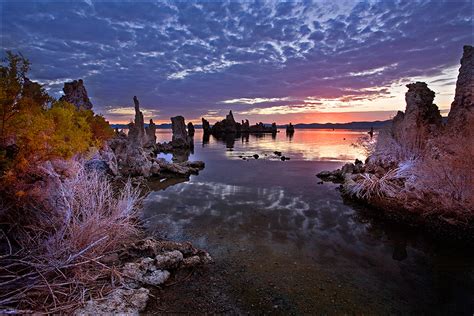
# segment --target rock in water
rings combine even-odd
[[[172,141],[171,143],[174,148],[191,148],[192,146],[192,139],[188,134],[186,130],[186,126],[185,122],[184,117],[181,116],[171,117],[172,127]]]
[[[191,123],[193,122],[189,122],[187,125],[188,135],[191,137],[193,137],[195,133],[195,129],[193,124]]]
[[[88,95],[83,83],[83,79],[78,79],[80,80],[75,80],[71,82],[64,83],[63,91],[65,95],[60,98],[61,101],[65,101],[75,105],[79,109],[91,110],[93,106],[91,102],[88,97]]]
[[[146,140],[144,144],[144,147],[153,147],[156,143],[156,126],[152,119],[150,119],[150,121],[148,125],[145,129],[145,132]]]
[[[465,135],[470,134],[470,135],[474,134],[474,113],[473,92],[474,90],[473,71],[474,64],[473,59],[473,47],[465,45],[464,49],[456,85],[455,98],[451,105],[451,108],[448,117],[448,122],[447,124],[448,132],[460,133]]]
[[[295,130],[294,131],[294,127],[290,121],[289,125],[286,126],[286,133],[289,134],[293,134]]]
[[[202,118],[202,125],[203,133],[206,135],[210,135],[211,133],[211,128],[209,123],[206,119]]]
[[[441,126],[441,116],[438,107],[433,102],[435,93],[427,87],[427,84],[423,82],[417,82],[407,85],[408,91],[405,96],[406,102],[406,108],[405,113],[399,111],[393,120],[392,127],[392,133],[396,141],[404,148],[412,152],[418,152],[424,148],[429,138],[438,132]]]
[[[241,132],[245,133],[249,133],[250,129],[250,125],[248,119],[244,120],[246,121],[242,120],[241,127]]]
[[[233,115],[232,111],[229,111],[229,114],[227,114],[225,119],[219,122],[217,122],[213,125],[212,130],[212,134],[216,136],[220,136],[226,134],[230,134],[239,133],[241,130],[241,124],[236,122],[233,116]]]

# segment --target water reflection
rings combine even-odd
[[[342,302],[355,298],[361,312],[376,312],[372,307],[381,308],[382,313],[469,313],[473,310],[472,297],[474,290],[474,259],[471,251],[452,247],[430,239],[417,230],[376,219],[370,211],[350,204],[342,199],[335,184],[317,185],[315,174],[320,170],[338,168],[346,159],[363,158],[359,150],[349,145],[365,132],[343,131],[297,131],[292,138],[280,132],[274,139],[270,135],[242,137],[218,140],[211,136],[205,147],[198,146],[190,158],[204,160],[207,166],[199,175],[179,180],[165,179],[149,186],[153,191],[146,199],[144,209],[149,228],[172,239],[188,240],[210,251],[217,258],[229,258],[233,262],[246,266],[253,279],[269,280],[279,288],[279,294],[295,304],[302,311],[316,312],[325,296],[314,298],[324,275],[344,288],[345,294],[338,292],[335,301]],[[237,160],[239,154],[256,152],[269,154],[279,149],[293,158],[287,162],[260,159]]]

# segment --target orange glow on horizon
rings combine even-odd
[[[239,122],[243,119],[248,119],[252,125],[259,122],[270,123],[275,122],[279,125],[287,124],[290,122],[294,124],[303,123],[322,123],[347,123],[361,121],[367,121],[386,120],[390,119],[395,115],[397,111],[384,111],[350,112],[329,112],[307,113],[284,114],[274,115],[243,115],[233,111],[236,121]],[[132,121],[133,117],[131,117],[127,120],[115,120],[105,115],[111,124],[127,124]],[[201,125],[201,117],[188,119],[185,114],[184,116],[187,122],[191,121],[194,124]],[[170,120],[153,118],[154,124],[167,124],[171,123]],[[218,121],[225,118],[223,115],[220,119],[215,119],[208,118],[209,122],[213,124]],[[148,122],[150,118],[146,117],[144,122]]]

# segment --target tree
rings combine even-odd
[[[52,99],[38,83],[31,82],[26,76],[30,68],[30,62],[20,54],[15,54],[7,50],[6,57],[1,62],[5,64],[0,65],[0,146],[5,148],[11,137],[15,136],[12,131],[14,118],[21,113],[22,109],[33,106],[45,108]]]

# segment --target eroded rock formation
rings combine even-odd
[[[202,127],[204,135],[210,135],[211,133],[211,128],[209,122],[204,118],[202,118]]]
[[[463,55],[461,59],[461,66],[459,70],[459,74],[457,79],[455,95],[454,101],[452,102],[450,111],[448,117],[448,121],[447,125],[448,133],[452,133],[464,135],[474,135],[474,110],[473,93],[474,89],[473,70],[474,65],[473,58],[473,47],[466,45],[463,50]]]
[[[286,133],[289,134],[293,134],[295,130],[294,127],[290,121],[289,125],[286,126]]]
[[[221,121],[215,123],[212,128],[211,131],[213,135],[218,136],[225,134],[238,133],[241,131],[241,124],[236,122],[233,116],[232,110],[228,112],[230,113],[226,115],[226,118]]]
[[[433,102],[435,93],[427,87],[427,84],[423,82],[418,82],[407,85],[408,91],[405,96],[406,104],[406,113],[399,111],[393,120],[392,127],[392,133],[395,140],[408,150],[416,152],[423,150],[429,138],[435,135],[440,130],[441,124],[441,116],[438,107]]]
[[[181,149],[192,148],[193,146],[193,139],[189,136],[187,131],[185,122],[184,117],[181,116],[171,117],[172,127],[172,134],[173,132],[171,144],[173,148]]]
[[[90,110],[93,106],[89,98],[82,79],[78,79],[80,80],[75,80],[71,82],[65,82],[63,88],[64,96],[61,97],[60,100],[68,102],[75,105],[77,108],[82,109]]]
[[[190,121],[187,125],[188,135],[191,137],[193,137],[195,133],[195,129],[193,123],[191,122]]]

